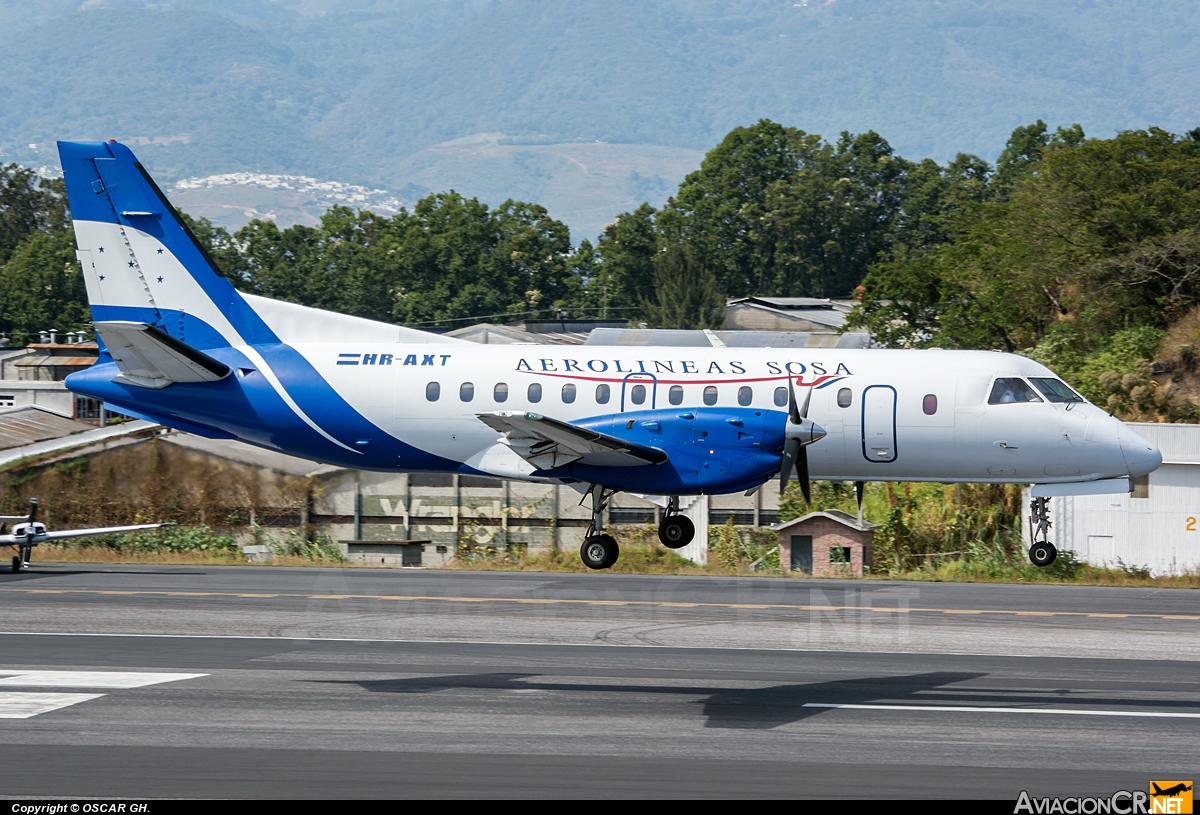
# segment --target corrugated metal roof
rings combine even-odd
[[[23,359],[15,363],[15,367],[52,367],[63,366],[88,367],[97,361],[97,357],[74,357],[47,355],[37,355]]]
[[[95,429],[94,426],[68,418],[35,406],[28,406],[0,413],[0,451],[38,442],[52,440]]]
[[[720,331],[711,332],[721,343],[730,348],[870,348],[869,334],[857,332],[842,334],[831,332]],[[713,343],[704,331],[658,329],[627,329],[597,328],[591,332],[585,344],[591,346],[713,347]]]

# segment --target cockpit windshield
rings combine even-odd
[[[998,378],[994,384],[988,400],[988,404],[1027,403],[1043,401],[1031,387],[1022,378],[1010,377],[1008,378]]]
[[[1056,403],[1069,402],[1080,402],[1084,400],[1061,380],[1053,378],[1039,378],[1031,377],[1030,380],[1039,391],[1045,396],[1048,401]]]

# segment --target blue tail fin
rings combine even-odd
[[[278,342],[273,332],[220,271],[214,261],[127,146],[114,142],[58,143],[76,235],[78,254],[84,273],[94,322],[129,321],[145,323],[199,348]]]

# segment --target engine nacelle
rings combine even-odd
[[[759,485],[779,471],[788,417],[785,412],[748,408],[709,407],[681,408],[612,413],[579,421],[574,424],[642,445],[663,450],[670,458],[664,464],[626,467],[601,467],[575,464],[564,468],[572,477],[624,491],[660,494],[721,493],[745,490]]]

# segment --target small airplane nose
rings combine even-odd
[[[1128,471],[1131,476],[1140,476],[1147,475],[1160,467],[1162,463],[1162,454],[1157,448],[1126,425],[1122,424],[1118,437],[1123,456],[1127,465]]]

